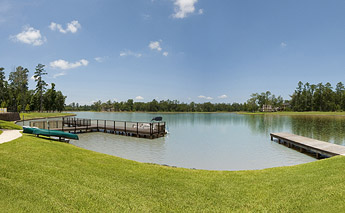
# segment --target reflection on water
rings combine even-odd
[[[273,116],[253,115],[247,115],[242,117],[246,122],[251,130],[254,134],[260,134],[264,135],[268,137],[270,133],[275,132],[281,132],[286,131],[290,128],[291,124],[291,117],[285,116]]]
[[[308,117],[304,116],[298,118],[294,117],[292,120],[292,131],[296,134],[302,135],[307,137],[311,137],[317,139],[341,145],[345,145],[345,117],[325,116],[316,116]]]
[[[345,145],[345,116],[283,116],[265,115],[267,116],[257,115],[249,115],[243,119],[247,120],[249,126],[253,133],[257,134],[261,134],[268,135],[272,132],[280,132],[285,131],[290,132],[294,134],[312,138],[341,145]]]
[[[180,167],[217,170],[235,170],[258,169],[280,166],[293,165],[314,161],[314,158],[270,141],[269,132],[289,132],[300,135],[344,145],[345,137],[345,118],[318,116],[283,116],[241,115],[226,113],[168,113],[164,114],[142,113],[108,113],[86,112],[77,112],[77,116],[81,118],[138,121],[149,121],[156,116],[162,116],[167,123],[170,133],[166,137],[152,140],[101,133],[95,133],[81,134],[79,141],[70,142],[84,148],[137,161],[171,165]]]

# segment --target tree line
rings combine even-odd
[[[66,106],[66,110],[73,111],[119,111],[142,112],[214,112],[221,111],[225,112],[242,111],[246,108],[246,103],[242,104],[238,103],[218,103],[214,104],[209,102],[201,103],[197,103],[193,102],[189,103],[180,102],[176,100],[163,100],[159,101],[155,100],[155,99],[149,102],[134,102],[133,99],[129,99],[126,101],[119,102],[115,101],[110,101],[105,102],[97,101],[90,105],[80,105],[77,103],[72,103]]]
[[[293,111],[345,111],[345,88],[343,82],[338,82],[334,90],[330,83],[322,84],[323,83],[314,84],[306,83],[304,84],[300,81],[297,86],[296,90],[294,92],[291,96],[290,104]]]
[[[65,102],[66,96],[63,95],[61,91],[56,91],[54,82],[53,84],[52,82],[50,88],[48,88],[48,84],[43,80],[43,76],[48,74],[47,73],[44,68],[46,66],[42,64],[38,64],[35,69],[34,77],[36,84],[36,89],[30,90],[28,86],[29,79],[28,75],[30,70],[21,66],[16,67],[13,72],[9,73],[8,81],[5,75],[4,68],[0,67],[0,108],[6,108],[10,111],[14,112],[31,111],[63,111],[65,106]]]
[[[258,93],[253,93],[247,101],[243,103],[213,103],[209,102],[201,103],[197,103],[193,102],[189,103],[180,102],[176,100],[160,100],[162,101],[153,100],[149,102],[136,102],[132,99],[119,102],[110,100],[106,102],[98,101],[90,105],[80,105],[74,102],[66,106],[66,110],[73,111],[126,111],[133,112],[137,111],[150,112],[230,112],[243,111],[252,112],[259,111],[266,105],[272,106],[272,109],[290,111],[345,111],[345,91],[344,84],[340,81],[336,86],[334,90],[329,82],[324,85],[321,83],[315,85],[308,82],[304,84],[300,81],[297,86],[296,90],[294,91],[289,100],[284,100],[281,96],[277,96],[269,91]]]

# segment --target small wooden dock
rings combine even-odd
[[[121,135],[153,139],[155,138],[164,137],[166,133],[166,122],[137,122],[125,121],[103,120],[82,119],[76,118],[62,118],[62,120],[38,121],[30,121],[28,126],[35,127],[44,129],[57,130],[72,133],[101,132]]]
[[[301,152],[308,152],[315,153],[316,157],[316,158],[327,157],[332,157],[338,155],[345,155],[345,146],[343,146],[310,138],[292,134],[290,133],[272,133],[270,134],[272,142],[276,137],[278,143],[281,144],[287,145],[289,148],[293,148],[297,149]]]

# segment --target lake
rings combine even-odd
[[[345,118],[332,116],[287,116],[265,115],[242,115],[231,113],[123,113],[97,112],[74,112],[78,118],[104,119],[111,120],[141,121],[146,122],[157,116],[162,116],[167,123],[169,133],[164,137],[152,140],[148,139],[101,133],[95,133],[79,134],[80,141],[71,140],[70,143],[82,148],[141,162],[161,164],[180,167],[213,170],[248,170],[293,165],[315,161],[315,158],[288,148],[270,140],[269,132],[288,132],[329,142],[344,145],[345,141]]]
[[[80,141],[71,140],[70,144],[90,150],[141,162],[161,164],[180,167],[213,170],[248,170],[293,165],[315,161],[316,159],[308,155],[286,147],[270,140],[270,132],[288,132],[345,146],[345,116],[300,116],[254,115],[243,115],[231,113],[121,113],[99,112],[73,112],[80,118],[100,119],[126,121],[149,122],[153,117],[162,116],[167,123],[169,133],[164,137],[152,140],[148,139],[109,134],[99,132],[79,134]]]

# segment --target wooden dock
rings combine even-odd
[[[286,145],[290,148],[295,148],[299,150],[301,152],[305,152],[305,151],[309,152],[314,153],[316,154],[316,158],[326,157],[330,157],[338,155],[345,155],[345,146],[343,146],[322,141],[310,138],[292,134],[290,133],[272,133],[270,134],[272,142],[276,137],[278,143]]]
[[[166,122],[138,122],[124,121],[102,120],[81,119],[77,118],[64,118],[61,120],[39,121],[33,121],[29,122],[29,126],[36,127],[44,129],[56,130],[78,134],[76,133],[97,132],[102,132],[121,135],[128,136],[147,138],[152,139],[162,137],[164,137],[166,133]]]

